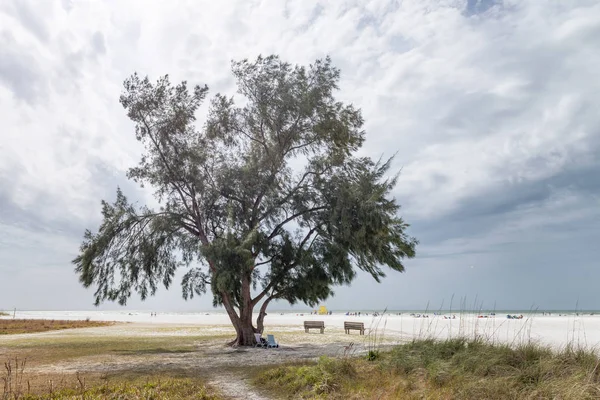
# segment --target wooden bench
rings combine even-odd
[[[365,328],[364,327],[364,323],[360,322],[346,322],[345,320],[344,325],[344,329],[346,334],[350,334],[350,330],[359,330],[361,335],[364,335]]]
[[[324,321],[304,321],[304,328],[306,333],[308,333],[310,328],[311,329],[320,329],[320,333],[323,334],[324,332],[325,324],[324,326]]]

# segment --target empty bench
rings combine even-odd
[[[311,329],[320,329],[320,333],[323,334],[325,326],[324,325],[324,321],[304,321],[304,328],[306,333],[308,333],[310,328]]]
[[[360,334],[363,335],[365,330],[364,327],[364,323],[360,322],[344,322],[344,329],[346,334],[350,334],[350,330],[356,330],[360,331]]]

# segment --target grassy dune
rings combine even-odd
[[[13,319],[2,319],[0,322],[0,335],[9,334],[15,334],[32,333],[66,329],[94,327],[107,326],[111,324],[110,322],[88,321],[49,320],[35,320],[27,319],[23,320]]]
[[[558,352],[536,344],[526,344],[513,348],[502,345],[494,345],[480,341],[468,341],[464,339],[453,339],[444,341],[422,340],[399,346],[388,352],[376,354],[372,362],[364,358],[322,358],[316,363],[300,365],[281,366],[264,370],[256,375],[253,380],[257,387],[267,388],[273,396],[287,398],[318,398],[361,399],[366,398],[389,399],[535,399],[557,398],[564,399],[600,399],[600,359],[595,352],[568,348]]]

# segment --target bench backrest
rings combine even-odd
[[[324,327],[324,321],[304,321],[304,326],[307,327]]]
[[[360,322],[344,322],[344,327],[347,328],[359,328],[364,329],[364,323]]]

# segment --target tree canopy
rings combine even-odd
[[[135,74],[126,80],[120,101],[135,126],[135,136],[146,148],[139,164],[128,171],[127,178],[152,188],[161,207],[154,209],[131,203],[118,188],[115,203],[102,202],[102,222],[97,232],[86,231],[79,255],[73,260],[82,285],[95,287],[96,304],[109,300],[125,304],[130,296],[137,291],[142,299],[154,294],[161,284],[169,288],[178,268],[188,268],[181,282],[183,298],[189,299],[211,290],[214,304],[224,306],[237,332],[236,344],[251,344],[254,340],[253,333],[262,329],[266,306],[274,299],[305,303],[312,306],[329,297],[334,286],[351,283],[358,269],[368,272],[378,281],[385,276],[383,266],[399,272],[404,271],[403,259],[414,257],[417,240],[407,234],[407,225],[398,214],[400,208],[392,194],[398,176],[389,176],[390,160],[382,161],[356,155],[365,140],[361,110],[335,99],[340,73],[327,57],[308,66],[293,66],[273,56],[231,63],[238,90],[238,100],[218,93],[211,99],[205,123],[201,127],[196,124],[196,112],[207,96],[207,86],[189,88],[186,81],[174,86],[166,75],[154,83]],[[255,327],[252,318],[252,311],[262,303]]]

